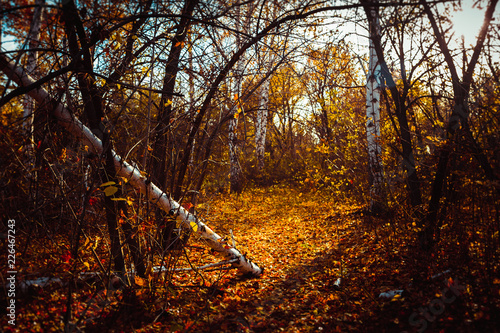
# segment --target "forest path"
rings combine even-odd
[[[302,193],[297,190],[281,187],[248,190],[238,196],[221,196],[211,202],[201,205],[200,209],[207,218],[207,224],[230,239],[230,228],[233,232],[237,248],[265,269],[263,276],[256,279],[238,280],[234,271],[216,283],[222,294],[209,301],[211,314],[193,324],[197,330],[210,331],[209,327],[217,327],[222,331],[260,332],[344,331],[365,326],[363,320],[372,316],[379,306],[378,294],[397,286],[393,276],[387,275],[387,245],[377,241],[373,226],[366,226],[367,218],[362,214],[360,205],[336,202],[334,197],[319,193]],[[389,228],[388,224],[379,228],[382,233]],[[339,288],[335,283],[339,277],[343,278]]]

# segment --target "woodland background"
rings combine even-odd
[[[499,235],[500,227],[500,99],[500,30],[497,0],[474,1],[485,21],[470,45],[459,37],[449,16],[471,2],[449,1],[247,1],[201,0],[167,1],[18,0],[5,2],[0,9],[0,175],[1,248],[16,250],[16,325],[10,325],[6,314],[0,320],[4,332],[180,331],[302,332],[307,331],[496,331],[500,321]],[[161,209],[128,178],[119,173],[114,151],[138,172],[144,185],[154,184],[183,209]],[[97,150],[65,126],[79,118],[103,147]],[[250,275],[235,271],[235,260],[255,262]],[[218,245],[223,251],[237,249],[241,255],[217,259]],[[3,286],[7,285],[7,252],[0,266]],[[15,247],[9,240],[10,220],[15,220]],[[32,79],[24,82],[12,69],[21,69]],[[214,243],[203,223],[218,233]],[[70,118],[61,119],[59,111],[63,105]],[[7,286],[0,305],[7,308]]]

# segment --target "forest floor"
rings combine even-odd
[[[495,279],[494,290],[486,291],[496,295],[497,304],[477,303],[483,293],[479,290],[473,298],[474,287],[455,262],[446,259],[443,254],[428,253],[426,259],[419,259],[412,238],[412,222],[403,218],[374,218],[364,214],[362,206],[346,202],[337,202],[334,196],[318,193],[306,193],[282,187],[248,190],[239,196],[219,195],[199,206],[199,212],[209,226],[219,234],[229,237],[232,230],[237,248],[265,270],[261,277],[248,279],[241,277],[236,270],[185,272],[174,274],[171,286],[158,287],[151,281],[136,280],[133,290],[106,292],[97,288],[71,288],[74,325],[86,332],[367,332],[375,331],[386,332],[416,331],[423,332],[471,332],[493,330],[498,321],[499,280]],[[53,287],[36,291],[18,300],[17,327],[7,326],[6,331],[59,331],[67,303],[68,287]],[[201,266],[218,260],[193,236],[178,260],[177,267]],[[381,293],[404,289],[405,293],[391,298],[380,297]]]

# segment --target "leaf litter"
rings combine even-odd
[[[423,275],[421,266],[413,249],[407,226],[396,219],[379,219],[366,215],[359,204],[334,201],[336,197],[318,193],[302,193],[295,189],[277,186],[264,189],[250,189],[238,196],[220,195],[199,205],[196,209],[208,225],[235,244],[238,250],[265,269],[260,278],[248,279],[229,269],[180,271],[173,273],[170,283],[150,275],[147,279],[135,278],[132,288],[121,290],[103,290],[98,287],[80,289],[73,295],[72,306],[73,323],[86,332],[281,332],[312,332],[381,331],[398,332],[410,329],[409,318],[418,306],[426,306],[443,286],[437,285],[421,287],[415,277]],[[47,332],[62,330],[61,322],[67,308],[67,288],[54,287],[36,290],[29,295],[29,300],[19,300],[19,330]],[[219,262],[201,240],[193,236],[177,259],[177,267],[198,267]],[[459,315],[460,303],[455,301],[434,324],[447,328],[457,326],[457,321],[473,320],[478,314],[462,311]],[[451,273],[431,262],[427,268],[437,276]],[[404,287],[414,292],[409,296],[401,291]],[[65,265],[68,258],[62,258],[59,265]],[[43,307],[53,309],[48,313],[42,311]],[[82,267],[89,267],[89,258]],[[50,249],[46,248],[43,252],[46,256]]]

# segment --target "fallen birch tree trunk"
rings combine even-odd
[[[252,262],[231,245],[223,238],[214,232],[194,215],[190,213],[177,202],[142,175],[139,169],[130,165],[112,150],[117,175],[126,178],[131,185],[145,195],[149,201],[155,204],[168,213],[173,213],[183,226],[191,229],[202,237],[214,251],[222,255],[227,260],[237,259],[231,264],[243,274],[256,277],[262,274],[263,269]],[[53,99],[45,89],[38,87],[29,90],[28,94],[48,110],[57,119],[58,123],[96,154],[101,155],[103,151],[101,140],[97,137],[65,107]],[[0,55],[0,70],[20,86],[26,87],[36,83],[21,67],[17,66],[4,55]]]

